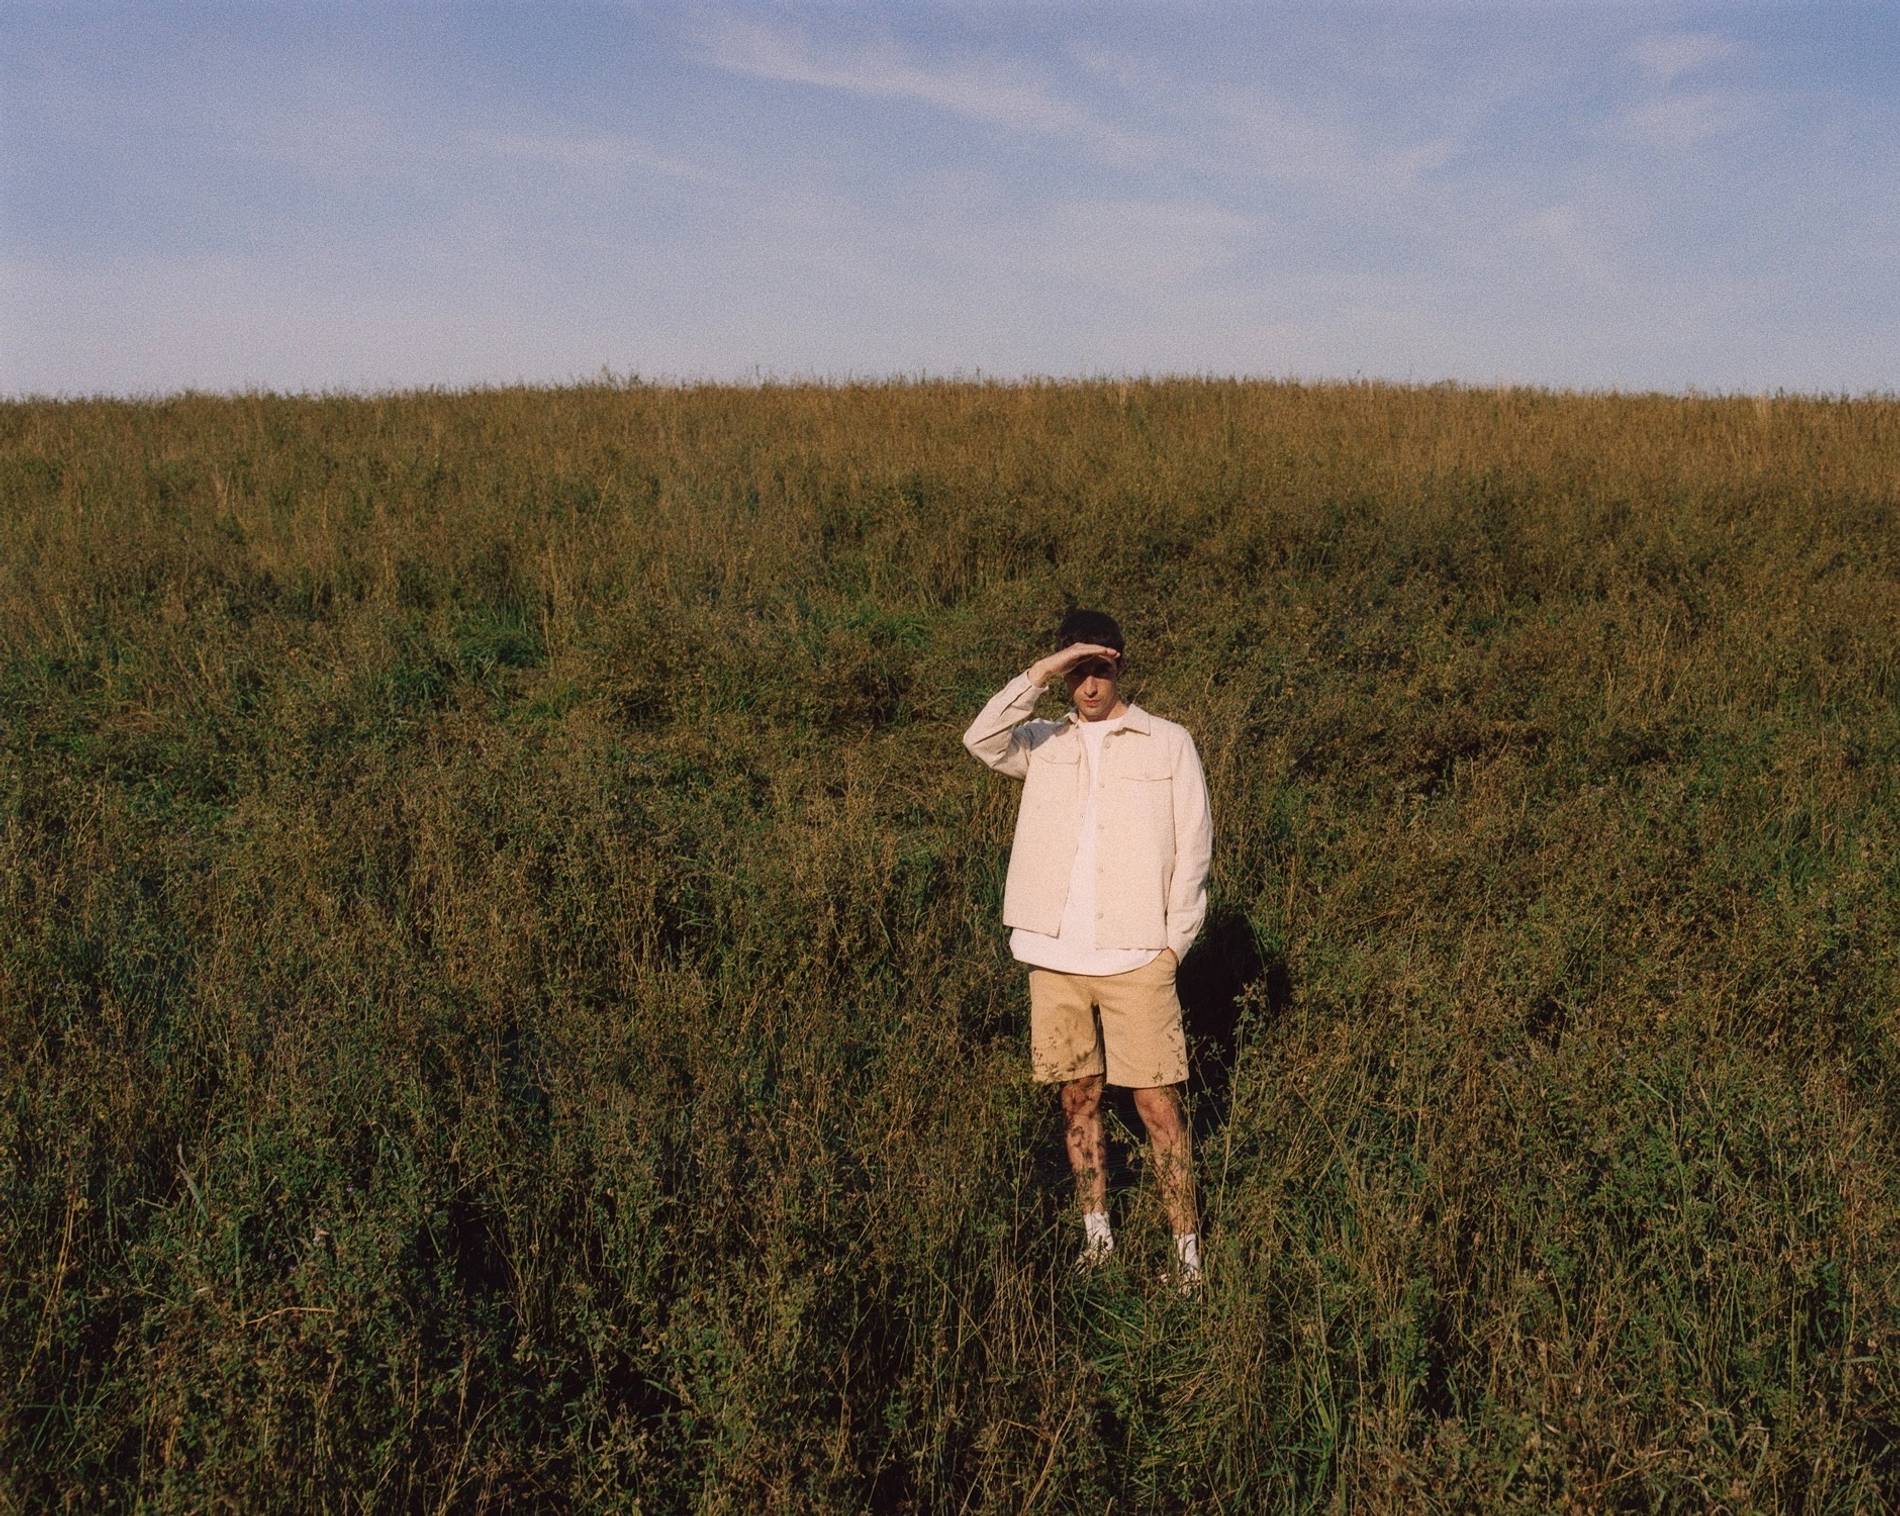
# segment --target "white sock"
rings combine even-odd
[[[1199,1254],[1197,1233],[1175,1234],[1174,1241],[1178,1257],[1185,1271],[1196,1274],[1201,1268]]]
[[[1106,1211],[1087,1211],[1083,1216],[1088,1249],[1113,1251],[1114,1241]]]

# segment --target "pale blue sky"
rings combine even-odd
[[[1594,4],[757,6],[602,4],[15,4],[0,6],[0,394],[452,385],[637,373],[647,378],[1198,373],[1704,390],[1893,391],[1900,371],[1900,4]]]

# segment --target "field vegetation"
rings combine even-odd
[[[556,390],[6,402],[0,429],[0,1507],[35,1509],[1170,1510],[1650,1509],[1831,1512],[1890,1507],[1900,1467],[1900,403],[1254,383],[1119,382],[722,388],[610,383]],[[959,731],[1074,603],[1111,608],[1129,631],[1133,695],[1197,733],[1218,830],[1209,930],[1184,967],[1210,1288],[1193,1302],[1156,1286],[1167,1237],[1125,1106],[1114,1119],[1119,1267],[1082,1281],[1053,1100],[1026,1082],[1024,986],[997,919],[1015,789],[968,759]]]

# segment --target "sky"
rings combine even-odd
[[[0,394],[152,394],[191,389],[362,390],[638,377],[653,381],[1205,374],[1709,392],[1892,393],[1900,379],[1900,2],[1389,4],[1053,3],[792,5],[508,3],[0,3]]]

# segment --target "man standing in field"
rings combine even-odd
[[[1006,882],[1003,915],[1014,957],[1029,966],[1031,1063],[1036,1081],[1058,1084],[1085,1231],[1080,1266],[1099,1265],[1115,1247],[1106,1207],[1106,1148],[1100,1105],[1105,1083],[1129,1087],[1149,1136],[1160,1192],[1173,1229],[1178,1265],[1170,1274],[1189,1288],[1201,1280],[1189,1131],[1181,1097],[1188,1062],[1175,972],[1204,920],[1212,831],[1205,782],[1193,741],[1186,730],[1123,700],[1124,640],[1117,622],[1104,612],[1076,610],[1064,617],[1052,652],[1010,682],[990,700],[963,736],[966,748],[989,767],[1024,783]],[[1030,719],[1047,684],[1060,676],[1075,708],[1060,722]]]

